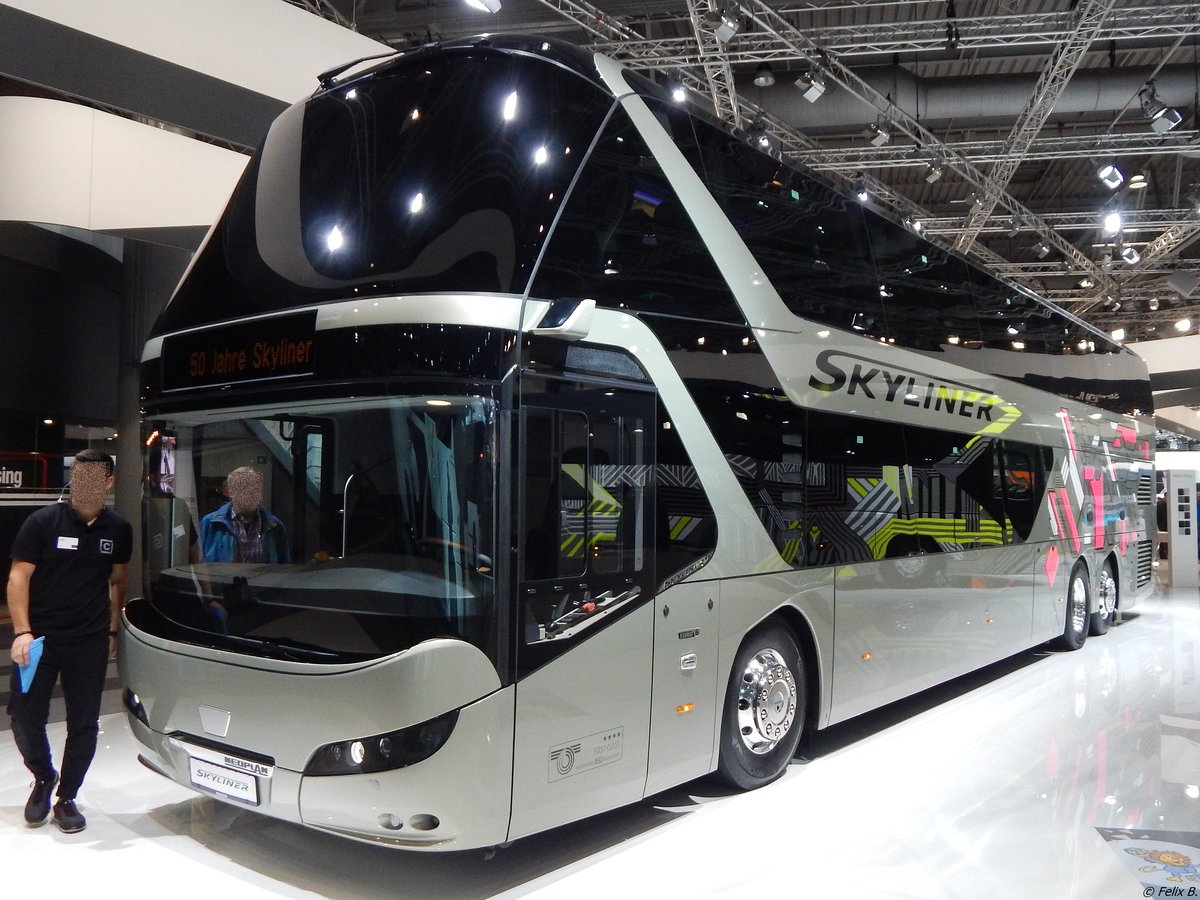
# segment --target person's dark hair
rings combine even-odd
[[[110,476],[113,475],[115,468],[115,462],[112,456],[97,449],[93,448],[87,448],[77,453],[74,459],[76,463],[101,463],[105,465],[106,475]]]

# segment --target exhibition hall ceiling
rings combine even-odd
[[[521,32],[560,38],[610,54],[666,83],[683,83],[692,93],[691,100],[750,133],[765,131],[773,150],[849,184],[862,183],[873,202],[919,224],[928,236],[954,247],[1128,342],[1195,334],[1200,323],[1200,138],[1195,117],[1200,94],[1200,4],[1166,0],[739,0],[476,0],[500,9],[494,14],[457,0],[291,0],[395,48],[489,32]]]

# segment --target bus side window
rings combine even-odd
[[[583,575],[585,561],[582,550],[585,509],[585,494],[582,481],[587,459],[587,420],[582,414],[550,410],[530,409],[526,416],[526,464],[524,494],[525,531],[524,576],[527,580],[549,579],[567,576],[575,577]]]

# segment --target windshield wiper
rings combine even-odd
[[[294,661],[335,660],[344,658],[345,654],[335,651],[274,637],[249,637],[238,635],[222,635],[224,639],[229,642],[264,652],[268,656]]]

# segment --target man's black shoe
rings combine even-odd
[[[28,826],[35,827],[44,824],[50,812],[50,800],[53,789],[58,780],[58,775],[55,771],[49,777],[36,779],[32,790],[24,809],[24,817]]]
[[[75,833],[86,829],[86,819],[77,809],[74,800],[65,800],[61,799],[53,806],[53,819],[56,826],[64,833]]]

